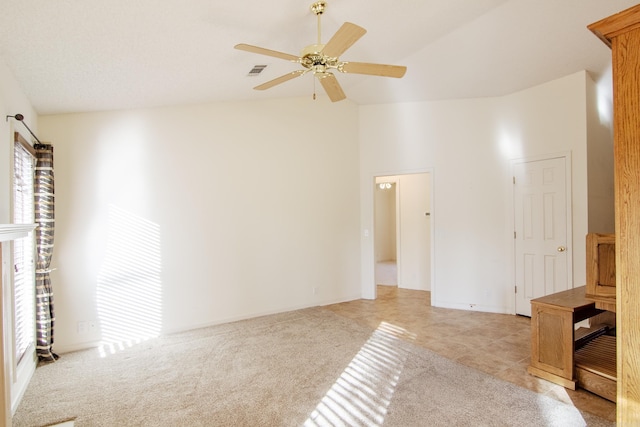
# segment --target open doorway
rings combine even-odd
[[[374,193],[374,225],[375,281],[376,285],[394,286],[407,289],[431,291],[431,246],[431,173],[417,173],[411,174],[376,177]]]
[[[398,208],[396,190],[397,186],[393,177],[383,177],[376,181],[375,198],[375,240],[374,244],[375,250],[375,280],[376,285],[398,286],[397,267],[397,239],[398,231],[397,212]]]

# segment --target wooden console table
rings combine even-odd
[[[594,301],[585,297],[585,286],[531,300],[531,363],[527,371],[533,375],[550,381],[575,391],[577,380],[574,373],[575,343],[575,323],[602,313],[602,310],[596,309]]]

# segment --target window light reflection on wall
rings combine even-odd
[[[99,350],[103,357],[151,338],[159,336],[162,330],[162,297],[160,237],[160,229],[159,225],[116,206],[109,205],[109,230],[105,255],[97,282],[97,305],[102,343]]]

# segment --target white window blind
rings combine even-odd
[[[15,241],[13,246],[14,276],[14,298],[15,352],[16,361],[20,361],[31,345],[35,345],[35,276],[34,253],[34,239],[32,235]],[[20,144],[16,142],[14,146],[14,184],[13,188],[14,202],[13,222],[17,224],[34,224],[34,164],[35,160],[29,151]]]

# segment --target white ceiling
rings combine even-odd
[[[6,62],[39,114],[46,114],[312,95],[315,81],[309,74],[265,91],[253,91],[252,87],[299,68],[298,64],[233,49],[236,43],[246,43],[297,55],[304,46],[317,42],[317,20],[310,10],[311,0],[224,0],[101,0],[70,1],[66,0],[0,0],[0,59]],[[344,60],[405,65],[409,68],[403,79],[341,74],[337,75],[349,100],[361,104],[498,96],[507,94],[585,69],[597,78],[605,73],[610,62],[610,50],[586,29],[586,25],[636,4],[637,0],[330,0],[322,20],[322,42],[326,42],[345,20],[366,28],[368,32],[340,58]],[[268,65],[260,77],[247,77],[247,73],[256,64]],[[318,102],[329,102],[323,94]],[[320,97],[323,87],[315,85]]]

